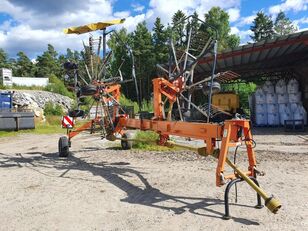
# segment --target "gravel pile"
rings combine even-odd
[[[16,105],[21,108],[37,109],[38,108],[43,109],[46,103],[50,102],[54,104],[58,104],[62,106],[63,108],[67,110],[71,107],[72,103],[72,99],[66,96],[61,95],[56,93],[53,93],[45,91],[27,90],[28,91],[19,90],[21,91],[16,91],[13,95],[13,103],[14,107]]]

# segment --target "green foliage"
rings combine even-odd
[[[169,47],[167,43],[169,35],[168,33],[168,29],[164,27],[165,26],[161,23],[161,19],[158,17],[157,16],[153,29],[153,40],[154,46],[155,58],[157,63],[166,63],[168,60],[168,53]]]
[[[44,87],[36,86],[29,86],[19,85],[13,84],[12,89],[21,90],[42,90],[46,89]]]
[[[150,131],[138,131],[135,135],[133,144],[133,148],[150,151],[166,151],[171,149],[171,148],[164,146],[160,146],[155,143],[159,140],[159,136],[156,132]]]
[[[34,65],[24,52],[21,51],[17,53],[16,67],[15,74],[16,75],[22,77],[34,77]]]
[[[6,86],[4,86],[0,84],[0,89],[6,90],[10,89],[8,90],[45,90],[45,87],[35,86],[29,86],[19,85],[13,84],[13,86],[12,87]]]
[[[51,92],[60,94],[66,96],[71,97],[69,98],[74,98],[74,94],[67,89],[63,82],[63,81],[58,78],[53,74],[49,76],[49,83],[45,88],[44,90]]]
[[[253,24],[250,28],[253,33],[254,33],[251,37],[256,43],[265,39],[271,39],[274,37],[274,33],[273,22],[271,18],[272,17],[267,16],[264,12],[260,11],[261,12],[258,12],[256,17],[253,22]]]
[[[143,100],[141,104],[141,110],[139,111],[144,111],[153,112],[153,102],[151,101]]]
[[[240,41],[239,37],[235,35],[230,35],[231,28],[230,27],[229,21],[229,17],[228,13],[223,10],[219,7],[213,7],[209,12],[205,14],[205,22],[215,28],[216,28],[217,32],[218,40],[218,50],[221,51],[227,48],[230,48],[238,46]],[[206,30],[207,34],[214,38],[215,38],[215,30],[211,28],[206,28]]]
[[[134,113],[136,113],[140,110],[139,109],[138,103],[131,100],[127,98],[126,98],[124,94],[122,94],[120,98],[120,104],[123,106],[133,106],[134,108]]]
[[[287,18],[284,12],[279,12],[279,14],[278,14],[274,24],[274,30],[276,34],[276,35],[280,36],[290,34],[295,32],[297,28],[294,26],[289,18]]]
[[[231,91],[236,92],[239,96],[240,102],[240,106],[246,113],[249,111],[249,107],[248,96],[255,92],[256,88],[256,84],[255,84],[251,82],[249,83],[243,83],[225,84],[222,87],[223,92],[224,91]]]
[[[10,66],[7,53],[1,48],[0,49],[0,68],[9,68]]]
[[[141,103],[141,109],[139,109],[138,103],[129,99],[122,94],[120,98],[120,104],[123,106],[133,106],[134,108],[134,113],[138,113],[140,111],[147,111],[152,112],[153,110],[153,102],[151,101],[143,100]]]
[[[58,60],[58,54],[55,50],[53,46],[50,44],[48,44],[48,48],[47,51],[44,52],[43,55],[37,57],[37,62],[36,66],[37,68],[36,72],[36,76],[42,76],[42,77],[51,75],[52,74],[57,75],[57,76],[61,75],[61,66]]]
[[[277,16],[275,20],[275,22],[273,22],[271,17],[265,14],[265,13],[261,11],[259,12],[258,12],[256,17],[253,22],[251,29],[254,33],[251,37],[255,42],[258,42],[265,39],[271,39],[278,36],[286,35],[292,33],[294,33],[297,29],[297,27],[293,25],[291,20],[287,17],[286,17],[285,13],[281,11]]]
[[[150,92],[152,92],[152,80],[155,74],[155,64],[154,47],[152,41],[152,37],[150,32],[147,28],[145,22],[143,22],[138,24],[132,36],[133,40],[132,47],[133,45],[133,51],[135,59],[136,73],[139,88],[139,92],[141,99],[150,100]]]
[[[49,102],[47,102],[44,107],[44,115],[47,116],[60,116],[64,114],[62,107],[58,104],[54,105],[53,103]]]
[[[187,33],[185,29],[186,29],[185,21],[183,21],[186,17],[185,13],[183,11],[179,10],[173,15],[172,20],[172,27],[173,25],[172,34],[173,39],[176,43],[176,45],[182,47],[186,42],[187,41],[183,40],[182,39],[186,33]]]
[[[127,33],[127,31],[124,27],[120,30],[116,32],[118,33],[114,34],[111,34],[110,38],[108,41],[108,45],[112,50],[112,55],[113,55],[111,64],[111,68],[114,75],[118,75],[118,69],[122,63],[121,71],[124,79],[124,80],[131,79],[132,77],[132,66],[131,59],[129,55],[129,53],[123,44],[127,44],[128,46],[132,46],[132,35]],[[137,100],[137,98],[134,83],[129,83],[131,84],[125,84],[121,86],[121,90],[124,94],[129,96],[129,98],[133,100]],[[125,60],[126,61],[122,64],[123,60]]]
[[[80,109],[81,110],[85,111],[86,114],[89,113],[90,110],[93,102],[93,98],[90,96],[86,96],[88,97],[84,97],[80,99],[80,104],[81,102]],[[72,107],[72,108],[77,109],[78,106],[76,101],[74,101],[74,103]]]
[[[240,42],[240,37],[236,35],[232,34],[231,34],[227,40],[227,47],[230,48],[235,48],[235,47],[239,46]]]

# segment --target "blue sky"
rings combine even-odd
[[[251,32],[249,29],[256,13],[261,10],[275,18],[277,14],[282,9],[300,30],[308,29],[308,0],[200,0],[94,0],[0,0],[0,48],[2,48],[8,53],[10,57],[15,57],[18,51],[24,51],[29,57],[34,58],[42,53],[47,48],[47,44],[50,43],[61,53],[65,52],[66,48],[80,50],[82,45],[80,41],[87,38],[85,35],[81,36],[73,35],[64,35],[62,31],[65,27],[81,25],[88,23],[119,18],[127,18],[123,26],[132,32],[139,22],[146,21],[149,28],[151,28],[156,17],[160,17],[163,23],[167,24],[176,10],[182,10],[187,14],[197,11],[201,17],[213,6],[219,6],[229,13],[230,19],[231,33],[239,35],[241,39],[241,43],[245,43],[249,41]]]

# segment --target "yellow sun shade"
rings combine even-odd
[[[118,24],[122,24],[125,20],[126,19],[115,19],[117,20],[112,20],[110,21],[93,23],[81,26],[76,27],[72,27],[64,29],[64,33],[67,34],[81,34],[89,32],[98,30],[102,30],[110,26]]]

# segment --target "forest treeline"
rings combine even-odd
[[[108,42],[108,46],[113,52],[110,67],[112,73],[118,73],[118,68],[124,59],[129,60],[121,66],[121,71],[125,79],[131,79],[131,63],[129,55],[126,48],[122,43],[127,43],[132,49],[135,61],[136,73],[142,99],[149,100],[151,96],[152,88],[151,81],[157,74],[156,63],[168,63],[168,58],[169,46],[168,41],[171,32],[171,28],[174,27],[172,35],[176,38],[182,38],[183,34],[187,33],[191,26],[201,33],[203,41],[215,35],[215,31],[209,27],[202,27],[200,21],[196,20],[192,20],[190,24],[180,23],[187,15],[180,10],[173,15],[172,20],[167,26],[163,25],[160,18],[156,18],[152,31],[148,29],[146,22],[142,22],[137,25],[134,31],[129,33],[123,28],[117,32],[117,36],[111,34]],[[48,44],[47,49],[43,54],[36,57],[35,62],[31,61],[27,55],[22,51],[18,52],[16,58],[9,58],[4,49],[0,48],[0,68],[11,68],[14,76],[37,77],[56,76],[63,81],[65,73],[62,65],[68,60],[83,66],[85,54],[84,51],[74,51],[68,48],[65,54],[59,54],[51,44]],[[296,28],[283,12],[279,13],[275,20],[260,10],[257,14],[250,28],[253,33],[251,37],[253,41],[259,41],[270,38],[295,32]],[[218,7],[213,7],[209,12],[201,16],[196,13],[194,15],[212,26],[216,28],[218,37],[218,50],[221,51],[228,48],[234,48],[240,44],[240,37],[231,33],[228,13]],[[130,83],[122,86],[122,91],[129,99],[136,100],[134,84]],[[176,44],[180,46],[186,41],[178,40]]]

